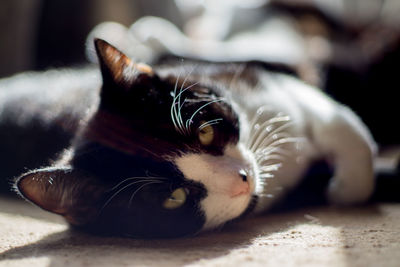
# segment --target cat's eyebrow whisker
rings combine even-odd
[[[132,202],[132,201],[134,197],[140,190],[146,186],[153,184],[159,184],[163,182],[157,181],[152,181],[154,182],[149,182],[143,185],[142,185],[137,189],[135,191],[131,196],[128,203],[129,207],[131,206]]]
[[[217,100],[225,101],[226,99],[223,97],[202,97],[200,98],[191,98],[187,99],[187,102],[190,103],[194,103],[207,102]]]
[[[179,113],[182,113],[180,112],[182,108],[187,101],[187,98],[185,98],[182,103],[179,107]],[[181,115],[180,118],[181,120]]]
[[[183,86],[184,87],[187,80],[190,75],[194,69],[194,66],[191,71],[187,74],[182,84],[181,85],[178,95],[179,96],[175,96],[175,98],[178,98],[177,106],[178,106],[177,118],[180,129],[182,129],[182,117],[181,110],[183,103],[181,106],[181,98],[183,90]],[[185,91],[189,88],[187,88],[183,91]]]
[[[171,119],[174,125],[175,129],[179,131],[180,129],[177,124],[176,118],[177,120],[176,104],[176,94],[178,83],[178,81],[180,77],[181,73],[179,73],[176,79],[174,89],[173,96],[174,98],[172,103],[170,113],[171,111]]]
[[[175,128],[180,134],[184,135],[188,134],[187,129],[185,129],[183,122],[181,110],[186,100],[186,97],[183,103],[181,105],[181,97],[184,92],[197,85],[199,82],[194,83],[190,85],[183,89],[184,84],[185,84],[187,79],[190,75],[193,70],[192,68],[192,70],[186,77],[182,85],[178,94],[176,93],[179,76],[179,74],[176,81],[174,90],[173,101],[171,107],[171,118]]]
[[[161,177],[156,177],[142,176],[140,177],[131,177],[127,178],[120,182],[109,190],[107,191],[112,191],[114,190],[124,183],[128,181],[136,180],[141,179],[140,181],[145,181],[143,182],[150,181],[157,181],[168,180],[167,178]]]
[[[220,118],[219,118],[217,119],[211,120],[204,123],[198,127],[198,131],[200,131],[206,127],[209,126],[216,124],[217,124],[224,119]]]
[[[190,118],[191,119],[186,120],[186,129],[189,131],[190,124],[193,122],[193,119],[197,113],[207,106],[214,103],[224,101],[224,99],[220,98],[222,99],[218,99],[210,101],[203,105],[194,112]]]
[[[184,135],[188,134],[187,133],[184,128],[183,125],[183,121],[181,111],[184,105],[187,101],[187,98],[184,99],[182,104],[180,104],[180,101],[176,104],[179,105],[178,110],[178,116],[177,121],[178,119],[179,130],[180,134]]]
[[[180,88],[179,96],[180,96],[182,92],[184,87],[187,80],[190,76],[194,70],[197,66],[193,66],[192,68],[186,76]],[[180,101],[180,97],[178,101],[179,103]],[[186,90],[189,88],[184,89]]]
[[[199,84],[201,82],[196,82],[192,84],[183,89],[180,93],[178,93],[177,97],[176,95],[177,101],[178,99],[184,92],[193,87]]]
[[[140,183],[146,182],[148,181],[141,180],[139,181],[133,182],[128,184],[128,185],[125,186],[120,189],[109,198],[105,203],[100,210],[101,211],[115,198],[118,194],[127,188],[135,184]]]
[[[182,90],[179,94],[179,98],[178,103],[179,103],[178,118],[179,125],[182,130],[185,134],[189,134],[189,132],[185,129],[183,125],[184,125],[182,117],[182,115],[181,111],[184,104],[180,105],[180,98],[183,92],[184,92],[197,85],[200,82],[195,82],[197,83],[194,83]],[[184,100],[185,103],[186,99],[186,97]]]
[[[184,92],[197,84],[197,83],[191,85],[183,89],[183,87],[187,79],[190,75],[194,68],[193,68],[191,72],[186,76],[184,81],[180,88],[178,95],[177,92],[178,83],[181,73],[179,73],[175,83],[173,97],[173,101],[171,107],[171,118],[175,128],[179,133],[183,135],[187,134],[183,126],[183,122],[181,114],[181,109],[184,103],[183,104],[179,103],[181,102],[181,96]]]

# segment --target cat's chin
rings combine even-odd
[[[210,230],[221,226],[227,222],[232,220],[238,217],[244,213],[247,209],[252,199],[252,193],[244,194],[232,198],[227,196],[220,195],[216,195],[208,197],[201,203],[202,208],[206,215],[206,221],[203,227],[203,230]]]

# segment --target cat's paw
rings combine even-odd
[[[327,191],[327,198],[330,203],[336,205],[346,205],[359,204],[367,201],[371,196],[374,190],[374,178],[372,174],[359,178],[351,177],[343,178],[333,177],[330,182]]]

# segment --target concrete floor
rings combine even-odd
[[[109,238],[97,237],[71,231],[60,217],[45,212],[27,203],[13,199],[0,198],[0,266],[162,266],[302,266],[400,266],[400,204],[380,204],[371,206],[352,208],[310,208],[288,213],[267,215],[247,219],[229,226],[218,232],[207,233],[192,238],[169,240],[135,240],[123,238]]]

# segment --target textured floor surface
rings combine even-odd
[[[0,266],[161,266],[306,266],[400,266],[400,204],[381,204],[367,207],[349,208],[311,208],[289,213],[268,215],[247,219],[229,226],[218,232],[204,234],[193,238],[170,240],[133,240],[122,238],[100,238],[70,231],[60,218],[47,213],[22,201],[0,198]]]

